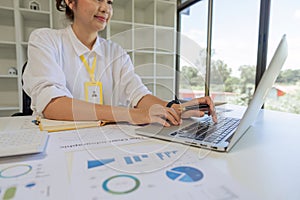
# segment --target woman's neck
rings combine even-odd
[[[91,50],[92,49],[97,37],[97,32],[89,32],[88,30],[80,28],[80,26],[75,25],[77,24],[72,24],[72,28],[75,34],[80,41],[87,47]]]

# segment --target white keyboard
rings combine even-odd
[[[2,132],[0,132],[0,157],[12,156],[19,155],[28,154],[39,153],[43,152],[47,144],[48,138],[48,132],[44,131],[34,130],[27,129],[29,130],[8,131]]]

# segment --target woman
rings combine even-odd
[[[98,36],[98,32],[103,30],[113,15],[112,0],[56,0],[56,6],[58,10],[65,11],[66,16],[71,20],[72,24],[63,30],[37,29],[30,36],[28,48],[28,64],[24,73],[24,89],[32,99],[31,107],[35,114],[42,115],[46,118],[61,120],[101,120],[117,122],[125,121],[134,124],[159,123],[165,126],[179,125],[182,117],[203,116],[204,112],[197,110],[182,112],[181,107],[201,103],[205,103],[209,105],[210,112],[216,122],[213,101],[208,97],[198,98],[181,105],[166,102],[152,95],[134,72],[133,66],[129,57],[121,47]]]

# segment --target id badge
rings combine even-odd
[[[103,100],[102,83],[100,82],[85,82],[85,100],[88,102],[96,104],[103,104]]]

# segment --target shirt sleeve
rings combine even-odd
[[[23,75],[23,88],[27,94],[31,97],[31,108],[35,114],[40,114],[41,116],[43,111],[49,102],[54,98],[62,96],[67,96],[73,98],[70,92],[66,86],[66,80],[65,75],[62,69],[58,62],[60,54],[59,43],[55,41],[55,38],[49,32],[54,31],[49,29],[40,29],[33,31],[29,39],[28,50],[28,62]]]
[[[120,60],[118,60],[122,63],[120,65],[122,66],[120,70],[120,79],[119,84],[120,82],[119,88],[120,88],[119,92],[122,94],[123,93],[124,98],[126,98],[129,103],[130,108],[131,107],[135,107],[141,99],[143,97],[148,94],[152,94],[148,89],[142,82],[141,78],[135,73],[133,64],[128,54],[122,48],[121,53]]]

